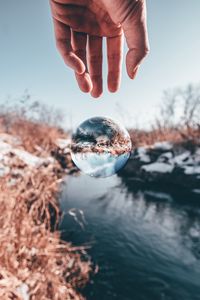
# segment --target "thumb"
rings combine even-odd
[[[129,49],[126,57],[126,61],[127,73],[132,80],[135,76],[139,66],[144,58],[149,52],[149,46],[147,30],[146,19],[146,6],[145,1],[137,1],[138,5],[133,10],[129,12],[129,14],[123,22],[122,26],[127,43]]]

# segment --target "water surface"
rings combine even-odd
[[[188,195],[174,196],[164,192],[147,189],[142,191],[126,186],[119,177],[115,176],[105,179],[97,179],[82,175],[75,177],[68,177],[64,186],[61,201],[61,206],[66,215],[63,220],[61,226],[64,238],[76,244],[91,244],[89,253],[94,263],[98,264],[100,272],[92,278],[92,282],[85,288],[84,293],[87,299],[102,300],[109,300],[113,299],[126,300],[200,300],[200,202],[193,202]],[[71,209],[72,213],[66,214]],[[76,218],[73,217],[76,212]]]

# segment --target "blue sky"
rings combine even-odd
[[[98,115],[107,116],[120,119],[127,126],[137,123],[140,127],[148,126],[156,113],[164,89],[185,85],[191,82],[196,83],[200,82],[200,0],[195,0],[151,0],[147,1],[148,11],[148,23],[151,52],[143,64],[135,81],[129,80],[123,65],[122,86],[118,93],[112,94],[107,91],[106,84],[106,61],[104,65],[104,95],[96,101],[88,94],[83,94],[78,88],[72,71],[65,66],[55,47],[52,23],[48,1],[40,0],[35,1],[31,0],[7,0],[0,3],[0,102],[4,102],[8,95],[15,98],[23,94],[24,90],[28,89],[34,99],[47,103],[61,109],[66,116],[66,125],[68,125],[70,115],[74,126],[87,118]]]

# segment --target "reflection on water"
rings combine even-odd
[[[67,182],[63,190],[61,202],[62,209],[67,212],[71,208],[82,211],[85,217],[84,228],[69,215],[65,216],[61,225],[64,238],[71,239],[75,244],[86,243],[91,243],[92,247],[89,251],[93,261],[99,265],[99,272],[87,287],[84,292],[88,299],[100,300],[105,299],[134,300],[154,300],[158,299],[177,300],[196,300],[200,298],[200,203],[191,203],[192,199],[182,199],[166,193],[149,190],[143,191],[127,188],[117,176],[107,179],[97,179],[85,176],[67,178]]]

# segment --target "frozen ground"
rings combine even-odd
[[[37,168],[44,164],[54,163],[55,159],[51,156],[45,157],[44,158],[30,153],[24,149],[22,143],[18,137],[13,137],[12,135],[0,133],[0,178],[11,172],[16,175],[22,172],[22,168],[19,168],[19,163],[15,164],[16,160],[25,166],[28,166],[33,168]],[[55,145],[60,149],[65,151],[65,153],[69,153],[69,148],[70,140],[66,139],[59,139],[55,141]],[[12,166],[16,165],[16,167]]]
[[[134,150],[129,161],[122,174],[131,177],[138,178],[146,182],[155,182],[172,183],[176,185],[183,186],[193,190],[194,193],[199,193],[200,187],[200,147],[196,147],[196,149],[192,152],[180,145],[174,145],[166,141],[162,142],[159,142],[147,147],[140,147]]]

